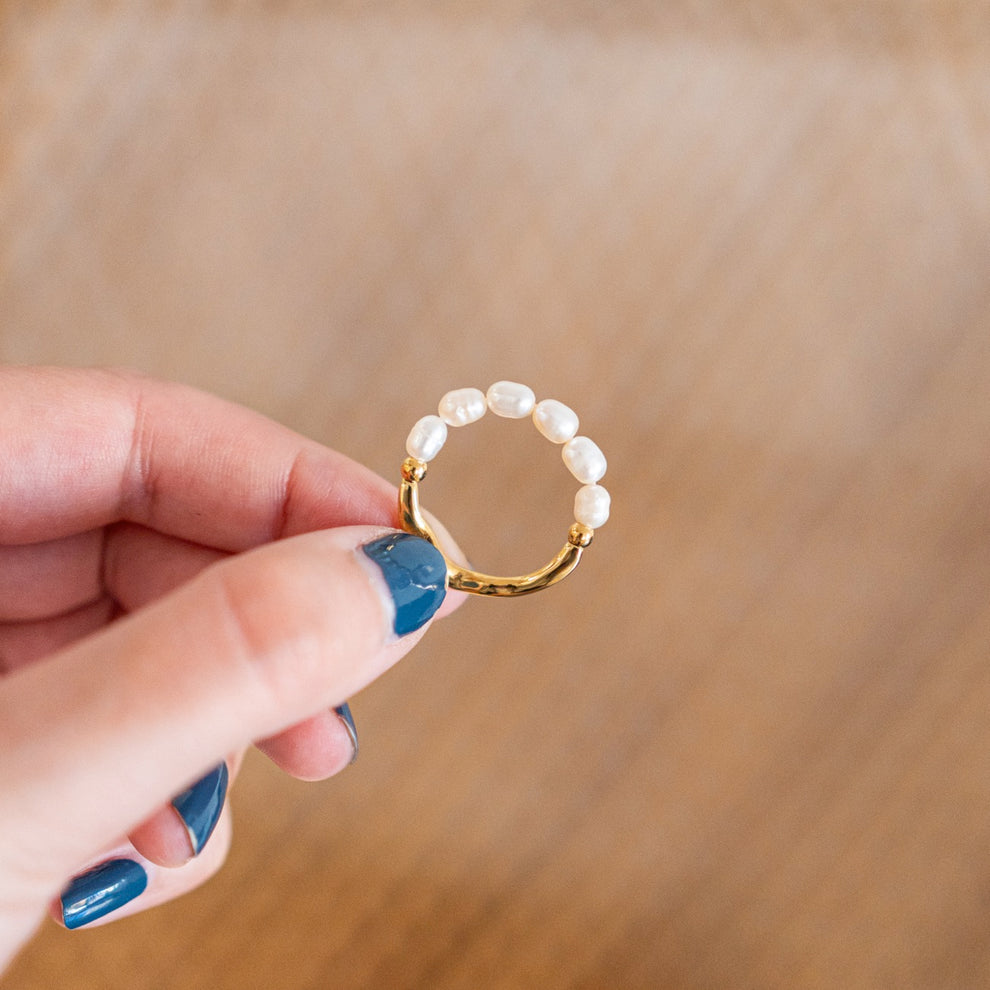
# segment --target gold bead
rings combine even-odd
[[[427,473],[427,463],[416,458],[408,457],[403,462],[401,470],[403,479],[409,482],[414,482],[418,483],[424,479]]]
[[[568,535],[568,542],[575,547],[586,548],[591,545],[594,535],[594,530],[580,523],[574,523],[570,529]]]

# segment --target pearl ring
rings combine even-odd
[[[595,530],[608,520],[611,496],[599,483],[606,471],[606,459],[598,446],[586,436],[577,436],[578,417],[569,407],[553,399],[537,402],[533,390],[522,384],[502,380],[491,386],[486,394],[475,388],[456,389],[445,394],[439,404],[438,415],[423,416],[413,427],[406,442],[407,457],[403,463],[399,501],[400,523],[405,531],[426,539],[444,554],[436,536],[423,516],[419,504],[418,484],[426,477],[428,463],[436,457],[446,441],[449,427],[460,427],[478,421],[489,410],[502,418],[519,419],[531,416],[539,432],[554,444],[561,444],[564,463],[582,486],[576,494],[574,506],[575,521],[569,531],[567,542],[559,553],[545,566],[529,574],[510,577],[495,577],[463,568],[446,556],[449,588],[476,594],[507,597],[535,592],[558,582],[576,567],[584,549],[591,544]]]

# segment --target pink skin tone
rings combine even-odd
[[[184,387],[108,371],[0,368],[0,712],[0,802],[12,810],[0,823],[0,968],[22,944],[70,877],[114,854],[128,856],[147,866],[149,890],[110,917],[115,919],[178,896],[217,871],[231,839],[227,812],[201,854],[193,858],[188,834],[168,800],[225,757],[233,779],[245,748],[254,743],[285,771],[304,780],[324,779],[350,764],[350,736],[333,710],[406,654],[429,626],[399,640],[391,633],[388,595],[357,557],[357,548],[395,525],[395,488],[354,462],[243,408]],[[449,593],[437,616],[449,614],[463,597]]]

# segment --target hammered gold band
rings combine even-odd
[[[447,562],[448,588],[479,595],[507,597],[529,594],[553,585],[568,575],[578,565],[583,551],[592,542],[593,530],[579,523],[573,523],[568,535],[568,541],[557,555],[544,567],[525,575],[506,577],[491,576],[462,567],[451,560],[440,544],[436,535],[422,514],[419,501],[418,485],[427,475],[427,463],[409,456],[402,464],[402,479],[399,496],[400,525],[405,531],[428,540],[443,554]]]

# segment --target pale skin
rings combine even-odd
[[[31,935],[68,880],[92,864],[122,853],[148,864],[149,890],[106,920],[113,920],[178,896],[209,878],[221,866],[231,838],[227,811],[198,857],[169,800],[224,758],[234,774],[245,747],[255,744],[285,771],[305,780],[323,779],[343,769],[352,757],[350,738],[334,710],[410,651],[427,627],[399,639],[392,632],[388,595],[359,557],[358,548],[396,524],[395,488],[356,463],[259,415],[191,389],[112,371],[0,368],[0,815],[0,971]],[[438,616],[455,608],[457,595],[449,594]]]

